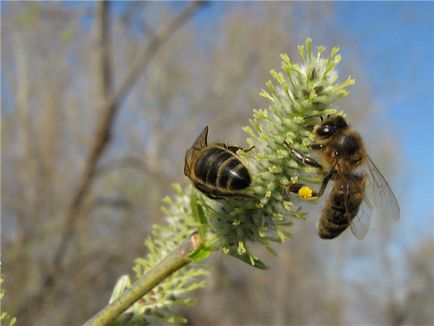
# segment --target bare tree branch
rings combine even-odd
[[[76,230],[77,221],[81,218],[83,202],[90,189],[94,179],[97,165],[110,140],[115,116],[125,97],[146,69],[151,60],[160,48],[202,5],[203,1],[193,1],[188,5],[172,20],[157,30],[136,60],[132,64],[126,76],[117,91],[110,96],[103,99],[97,106],[97,112],[101,112],[102,116],[98,126],[94,141],[85,164],[83,173],[66,214],[64,228],[62,232],[60,242],[55,249],[52,263],[43,278],[40,288],[22,304],[17,313],[21,318],[26,315],[30,315],[33,310],[41,307],[49,293],[60,280],[63,270],[63,262]],[[103,49],[100,58],[100,63],[104,92],[108,92],[111,81],[108,47],[109,42],[107,28],[107,8],[105,2],[101,2],[98,11],[98,17],[100,29],[100,41]]]
[[[97,10],[97,32],[99,52],[99,73],[97,77],[100,79],[98,83],[100,87],[100,94],[103,101],[109,97],[111,93],[112,80],[111,57],[111,45],[110,24],[109,1],[100,1]]]

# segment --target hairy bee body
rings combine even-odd
[[[336,180],[332,189],[325,203],[317,224],[317,229],[319,237],[326,239],[332,239],[338,236],[347,229],[352,221],[358,213],[359,209],[364,197],[364,187],[362,178],[356,178],[353,174],[352,179],[351,191],[347,196],[344,189],[347,185],[348,179],[342,180]]]
[[[347,229],[356,215],[358,214],[359,208],[364,198],[364,177],[356,172],[358,168],[364,163],[366,153],[362,139],[358,133],[344,126],[344,130],[340,130],[332,137],[328,138],[319,154],[322,165],[332,172],[331,180],[335,181],[333,187],[325,203],[317,225],[318,235],[324,239],[332,239],[338,236]]]
[[[184,173],[193,183],[196,188],[212,199],[220,199],[228,197],[251,197],[251,195],[246,194],[241,191],[248,187],[251,182],[249,171],[238,158],[235,153],[238,147],[233,147],[218,143],[207,145],[207,139],[208,127],[206,127],[198,137],[191,148],[186,153],[185,160]]]
[[[293,148],[288,143],[284,143],[290,150],[293,159],[301,163],[317,168],[324,177],[319,192],[311,191],[311,198],[317,198],[323,195],[329,180],[335,181],[326,201],[317,224],[318,235],[323,239],[334,239],[350,226],[352,232],[359,239],[363,239],[367,232],[372,216],[381,212],[388,215],[392,218],[398,219],[400,214],[398,202],[386,180],[366,153],[362,138],[358,133],[350,128],[343,117],[337,115],[329,117],[313,128],[315,143],[311,144],[311,148],[318,153],[320,163]],[[301,195],[300,191],[306,186],[301,183],[293,183],[287,188],[291,192]]]

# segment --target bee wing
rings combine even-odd
[[[350,227],[354,235],[357,239],[362,240],[368,231],[371,220],[373,216],[383,215],[387,215],[395,219],[399,219],[400,211],[398,202],[389,185],[371,159],[367,156],[366,163],[361,171],[364,178],[364,198],[360,206],[358,213],[350,223]]]
[[[366,195],[366,188],[362,189],[359,191],[363,191],[363,199],[360,205],[356,215],[351,221],[348,217],[351,231],[358,240],[362,240],[368,232],[371,222],[374,210],[372,203]],[[349,189],[349,185],[348,183],[345,199],[346,201],[351,190]],[[346,202],[345,204],[347,207],[347,212],[351,211],[348,208],[349,203]]]
[[[195,141],[192,146],[194,148],[199,148],[197,149],[203,148],[207,146],[207,139],[208,131],[208,127],[207,125],[199,135]]]
[[[357,214],[350,223],[350,228],[354,236],[359,240],[363,240],[367,233],[369,229],[370,222],[371,222],[374,210],[372,204],[366,196],[365,196],[360,206]]]
[[[367,199],[371,202],[374,208],[374,215],[380,215],[384,214],[394,219],[399,219],[400,215],[400,210],[398,202],[395,196],[388,183],[383,176],[371,159],[370,159],[368,155],[365,167],[365,176],[366,180],[365,187],[365,195]]]

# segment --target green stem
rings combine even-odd
[[[104,308],[84,324],[84,326],[95,326],[106,325],[113,321],[121,314],[142,297],[170,275],[180,269],[184,266],[191,262],[190,255],[196,251],[201,246],[201,240],[199,234],[195,232],[176,248],[168,254],[168,256],[150,270],[139,279],[126,291],[117,299]]]

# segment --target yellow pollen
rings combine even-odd
[[[302,186],[299,190],[298,193],[299,196],[304,199],[308,199],[312,197],[312,193],[313,191],[310,187],[306,186]]]

